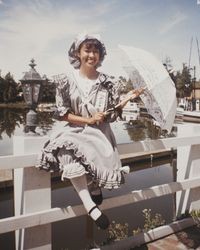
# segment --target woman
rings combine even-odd
[[[120,82],[96,70],[101,64],[106,54],[105,46],[98,36],[92,35],[80,35],[73,43],[68,53],[70,62],[76,70],[67,75],[59,75],[54,78],[57,85],[56,101],[57,105],[57,109],[56,116],[59,120],[68,122],[63,130],[54,132],[49,141],[45,144],[38,162],[37,167],[51,171],[62,171],[62,180],[70,179],[74,187],[83,203],[88,214],[95,222],[98,227],[105,230],[109,225],[109,221],[106,215],[101,212],[97,205],[101,204],[103,199],[102,197],[101,186],[108,189],[117,188],[124,182],[123,171],[117,150],[115,138],[109,123],[115,121],[121,110],[130,98],[134,98],[142,92],[136,91],[132,91],[126,99],[115,108],[119,101]]]

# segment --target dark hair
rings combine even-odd
[[[78,52],[80,52],[80,50],[84,43],[88,49],[94,48],[93,47],[99,51],[100,59],[100,61],[103,61],[104,59],[105,53],[104,55],[104,50],[101,43],[96,39],[87,39],[85,40],[81,43],[79,47]]]

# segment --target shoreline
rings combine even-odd
[[[0,108],[16,109],[27,109],[29,108],[29,104],[28,106],[25,102],[17,102],[15,103],[0,103]],[[55,103],[40,103],[37,105],[37,109],[41,110],[46,109],[50,109],[55,106]]]
[[[8,108],[19,109],[23,109],[28,108],[28,105],[24,102],[17,102],[15,103],[0,103],[0,108]]]

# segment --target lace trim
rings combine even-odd
[[[43,169],[47,171],[54,172],[59,171],[60,173],[63,169],[60,165],[57,155],[58,151],[62,148],[65,147],[65,149],[71,151],[75,159],[85,168],[85,172],[89,174],[92,178],[92,180],[99,183],[99,186],[103,187],[108,189],[117,188],[122,184],[124,183],[123,169],[119,169],[118,171],[110,171],[105,169],[105,170],[102,175],[106,177],[107,178],[102,178],[99,174],[99,170],[95,167],[93,163],[88,161],[87,160],[83,153],[79,151],[76,145],[72,142],[60,142],[62,143],[57,142],[53,144],[48,141],[47,141],[45,145],[41,154],[36,163],[36,167],[40,169]],[[81,170],[80,175],[80,176],[84,174]],[[65,175],[64,174],[63,179],[65,179]]]

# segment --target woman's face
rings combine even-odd
[[[100,58],[100,54],[99,49],[96,48],[95,45],[90,44],[88,45],[87,43],[83,43],[78,54],[78,56],[80,60],[81,66],[91,67],[96,68],[99,62]]]

